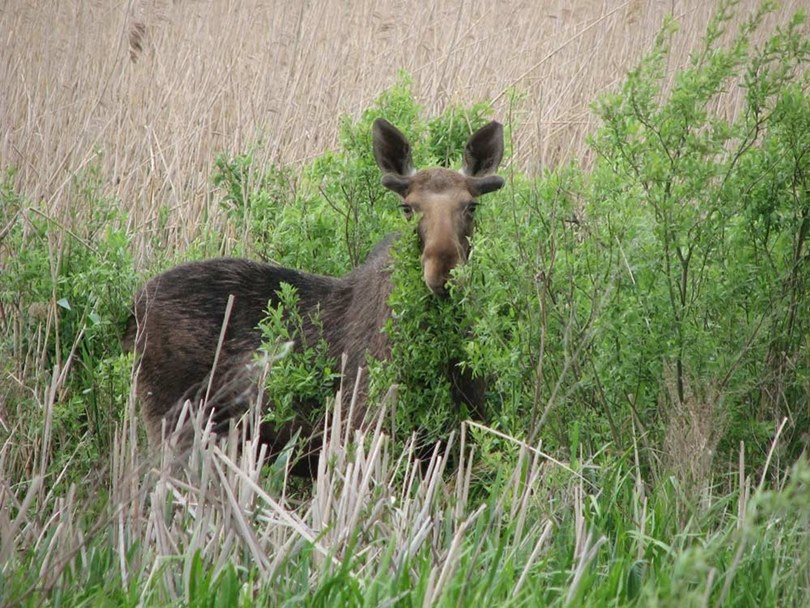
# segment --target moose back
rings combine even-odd
[[[322,276],[244,259],[222,258],[180,265],[151,279],[137,295],[124,342],[136,351],[139,363],[136,384],[151,448],[158,447],[165,434],[174,430],[187,399],[194,408],[202,407],[218,430],[242,416],[259,396],[256,375],[247,372],[261,343],[260,321],[264,318],[269,303],[276,304],[282,283],[291,284],[297,290],[299,312],[305,321],[317,312],[321,323],[304,325],[304,337],[310,345],[322,337],[328,345],[329,355],[339,360],[345,354],[344,386],[352,388],[368,356],[383,360],[390,356],[389,340],[382,329],[390,313],[390,248],[397,235],[390,235],[380,242],[362,265],[343,277]],[[494,174],[503,155],[503,128],[498,122],[491,122],[472,134],[465,146],[461,172],[442,168],[414,169],[410,144],[402,133],[384,119],[377,119],[373,125],[373,154],[382,172],[382,184],[400,196],[403,214],[417,222],[423,278],[427,288],[437,297],[443,297],[451,270],[467,260],[477,198],[502,187],[504,179]],[[307,414],[323,404],[301,404],[301,415],[287,425],[260,424],[260,439],[276,454],[298,432],[310,441],[305,454],[292,471],[306,475],[316,470],[317,444]],[[454,368],[451,379],[454,400],[476,409],[483,393],[479,384]],[[367,386],[360,376],[358,410],[364,411]],[[225,314],[230,295],[234,300],[227,320]],[[224,338],[218,350],[224,323]]]

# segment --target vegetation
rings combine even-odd
[[[730,5],[723,4],[709,25],[703,42],[670,82],[666,70],[676,26],[667,20],[649,53],[616,90],[600,97],[593,108],[601,123],[591,137],[592,164],[567,164],[533,177],[510,164],[507,187],[480,203],[470,263],[456,271],[448,299],[433,298],[421,283],[413,228],[381,185],[371,154],[370,122],[382,115],[408,134],[417,166],[458,166],[463,140],[492,115],[491,103],[453,107],[428,120],[405,74],[356,120],[342,118],[339,150],[321,154],[302,168],[257,161],[261,147],[213,159],[217,219],[184,251],[183,258],[215,254],[238,234],[238,253],[328,275],[348,272],[384,234],[397,230],[391,322],[392,362],[370,362],[374,402],[363,431],[347,427],[352,396],[327,390],[337,367],[318,343],[297,354],[283,348],[300,330],[294,290],[286,290],[264,324],[275,422],[289,418],[294,396],[324,401],[328,416],[318,479],[309,487],[286,479],[286,456],[274,464],[235,433],[216,444],[199,420],[188,464],[176,465],[168,453],[145,457],[131,385],[133,362],[119,344],[132,295],[141,280],[174,260],[161,254],[140,277],[133,259],[133,227],[118,201],[107,196],[99,170],[89,167],[72,183],[77,212],[57,222],[21,189],[9,168],[0,195],[0,603],[20,605],[548,605],[801,606],[810,590],[810,343],[810,253],[810,43],[803,14],[756,42],[771,9],[766,5],[734,28]],[[452,412],[444,369],[454,365],[487,382],[486,412]],[[744,92],[736,112],[726,112],[720,100],[734,87]],[[157,251],[171,230],[164,224],[150,236]]]

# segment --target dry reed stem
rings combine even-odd
[[[141,462],[130,450],[130,419],[116,432],[110,472],[112,492],[107,511],[90,527],[84,520],[87,501],[95,501],[94,493],[77,500],[74,485],[65,498],[49,497],[33,506],[41,492],[41,477],[35,477],[18,502],[16,490],[0,482],[0,505],[13,505],[18,515],[11,521],[0,508],[0,566],[11,567],[17,553],[26,554],[29,539],[37,539],[42,560],[39,592],[57,587],[64,570],[77,560],[87,560],[86,543],[101,535],[112,539],[121,580],[146,580],[145,593],[159,577],[170,601],[179,601],[177,569],[181,568],[184,589],[188,589],[193,557],[198,551],[209,564],[241,564],[259,569],[262,580],[272,580],[308,543],[316,570],[340,569],[350,550],[352,562],[374,576],[384,554],[391,553],[391,571],[405,567],[427,542],[432,559],[426,603],[438,601],[460,564],[466,535],[490,507],[468,502],[471,475],[470,450],[460,451],[459,477],[445,476],[446,450],[436,450],[424,475],[418,463],[408,458],[390,459],[383,427],[388,414],[382,407],[373,418],[348,434],[346,426],[353,426],[338,392],[332,414],[326,418],[318,479],[309,498],[297,506],[271,495],[263,485],[266,452],[235,427],[226,438],[215,439],[200,408],[185,414],[194,433],[183,461],[177,462],[172,446],[177,438],[168,438],[159,458]],[[511,477],[523,480],[514,517],[525,520],[529,511],[550,501],[544,490],[542,459],[521,459]],[[534,543],[530,563],[524,567],[523,579],[551,535],[551,521],[534,515],[533,530],[543,531],[536,543],[532,534],[515,533],[510,550],[522,554],[526,541]],[[502,521],[504,494],[490,516],[490,526]],[[454,479],[465,487],[452,489],[447,486]],[[359,572],[351,573],[361,585],[364,578]],[[134,545],[139,547],[136,560],[131,558]]]
[[[175,237],[166,245],[179,251],[195,236],[205,213],[216,216],[209,194],[212,163],[218,150],[241,151],[258,140],[257,161],[299,164],[336,144],[338,115],[357,116],[385,88],[396,82],[400,68],[412,74],[414,93],[430,116],[450,105],[495,98],[497,116],[515,118],[513,165],[532,171],[588,156],[584,140],[595,124],[588,107],[599,94],[616,86],[649,46],[666,13],[674,12],[681,24],[670,61],[671,71],[684,64],[702,35],[716,4],[695,0],[660,3],[588,1],[579,3],[490,0],[425,4],[411,0],[362,0],[348,4],[329,0],[300,3],[255,0],[206,3],[139,0],[115,5],[12,0],[0,13],[0,79],[6,86],[0,101],[0,168],[17,167],[16,186],[44,213],[67,226],[81,222],[88,210],[74,208],[73,181],[91,165],[100,165],[104,194],[120,200],[132,231],[141,236],[133,243],[140,265],[151,259],[150,240],[161,208],[170,209],[167,231]],[[781,22],[804,3],[787,0],[769,23]],[[732,90],[724,99],[727,111],[735,113],[742,92]],[[757,2],[743,0],[738,13],[746,15]],[[514,87],[523,97],[514,103],[506,93]]]
[[[683,379],[683,402],[679,398],[675,373],[672,365],[664,364],[663,392],[667,393],[659,397],[659,408],[667,412],[666,433],[663,444],[662,454],[667,470],[677,478],[682,489],[689,497],[698,498],[704,507],[710,504],[709,495],[711,484],[712,466],[717,447],[727,424],[727,415],[723,405],[723,396],[716,381],[701,381],[685,373]]]

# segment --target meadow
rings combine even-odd
[[[10,1],[0,9],[0,420],[0,605],[569,606],[803,606],[810,592],[810,90],[810,29],[798,2],[495,2],[423,3],[400,1],[46,3]],[[390,363],[371,362],[372,402],[362,428],[352,428],[352,391],[332,392],[325,380],[338,365],[318,354],[284,352],[289,328],[268,314],[263,379],[274,404],[300,393],[321,399],[328,416],[317,480],[289,476],[290,453],[271,459],[237,431],[216,439],[197,416],[192,449],[180,465],[168,453],[148,453],[133,380],[138,364],[121,344],[134,293],[148,278],[182,261],[234,254],[336,276],[352,270],[380,238],[393,231],[403,234],[394,259]],[[380,183],[371,152],[371,122],[381,115],[402,129],[413,143],[417,166],[459,166],[462,145],[472,131],[494,118],[506,125],[505,188],[481,200],[469,263],[455,271],[448,299],[430,297],[420,280],[413,229]],[[487,382],[485,417],[476,420],[448,408],[449,387],[436,371],[452,362]]]

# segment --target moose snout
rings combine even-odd
[[[446,295],[447,291],[446,286],[448,279],[449,281],[451,271],[459,264],[465,262],[459,252],[447,250],[439,252],[425,250],[422,256],[423,277],[426,284],[433,294],[441,296]]]

